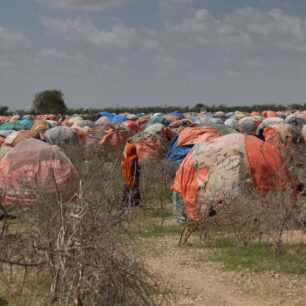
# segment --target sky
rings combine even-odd
[[[49,89],[62,90],[67,107],[90,107],[103,108],[109,106],[194,105],[198,103],[209,104],[246,105],[272,103],[304,103],[306,99],[306,0],[300,0],[25,0],[2,0],[0,12],[0,105],[6,105],[13,109],[30,109],[36,92]]]

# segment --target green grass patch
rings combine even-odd
[[[251,244],[246,248],[236,246],[234,242],[230,240],[222,240],[205,246],[208,248],[214,250],[213,254],[202,259],[205,260],[209,260],[223,263],[225,269],[232,270],[247,269],[253,272],[258,272],[273,271],[281,273],[306,274],[306,245],[291,245],[285,246],[282,252],[279,256],[275,256],[268,244],[262,243],[255,243]]]
[[[172,224],[170,225],[162,225],[164,226],[158,225],[154,225],[140,229],[139,229],[132,231],[132,235],[133,234],[138,237],[145,238],[157,238],[164,237],[168,235],[179,235],[183,229],[183,226],[178,224]]]

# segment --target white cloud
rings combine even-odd
[[[144,38],[142,45],[143,45],[144,49],[152,51],[161,51],[162,49],[161,43],[157,40],[152,38]]]
[[[0,68],[2,69],[11,68],[15,66],[15,63],[13,61],[9,60],[0,60]]]
[[[30,43],[28,39],[23,35],[10,30],[0,26],[0,55],[4,53],[19,53],[29,49],[30,47]]]
[[[243,51],[248,50],[253,52],[267,50],[271,52],[296,53],[306,53],[306,20],[296,17],[285,15],[280,9],[274,9],[268,12],[263,12],[252,8],[248,7],[225,15],[222,19],[217,19],[205,9],[195,11],[192,17],[187,18],[178,24],[172,25],[167,25],[167,29],[168,33],[176,35],[177,39],[185,40],[187,39],[190,45],[195,44],[217,47],[222,47],[226,50]]]
[[[251,58],[246,61],[246,64],[248,67],[253,69],[253,68],[257,69],[258,68],[264,67],[265,63],[263,60],[256,58]]]
[[[21,34],[6,28],[0,25],[0,78],[7,78],[8,74],[12,72],[16,67],[20,67],[23,62],[27,62],[25,60],[29,54],[30,49],[31,45],[29,40],[25,36]]]
[[[159,4],[161,9],[165,9],[167,10],[172,8],[176,6],[182,6],[191,5],[196,2],[194,1],[196,0],[159,0]]]
[[[51,49],[47,49],[41,50],[38,56],[35,60],[35,64],[41,65],[45,67],[52,67],[65,65],[70,59],[70,57],[65,53],[61,51],[54,48],[49,48]]]
[[[73,19],[54,19],[45,17],[41,19],[43,24],[50,32],[60,35],[68,39],[80,39],[90,45],[99,48],[114,48],[125,49],[132,45],[136,30],[133,28],[126,28],[121,24],[115,24],[109,32],[96,28],[91,21],[92,20],[79,18]]]
[[[94,63],[90,60],[83,56],[82,54],[72,55],[62,51],[55,48],[50,48],[41,50],[37,55],[34,61],[36,71],[42,72],[55,73],[53,74],[61,73],[62,75],[77,76],[83,76],[94,72],[97,67],[96,63]]]
[[[125,3],[125,1],[123,0],[35,0],[37,3],[58,9],[71,10],[80,10],[93,11],[110,9],[119,7]]]

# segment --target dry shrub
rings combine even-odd
[[[247,247],[251,242],[258,241],[263,241],[268,242],[276,255],[281,251],[283,234],[294,229],[302,230],[303,226],[299,207],[292,201],[291,190],[288,190],[284,193],[271,194],[264,198],[259,197],[255,190],[250,188],[241,193],[234,192],[225,194],[221,197],[219,192],[217,196],[213,196],[205,202],[205,206],[202,207],[202,213],[203,217],[197,222],[190,222],[183,231],[180,242],[186,242],[192,233],[199,229],[201,239],[205,240],[220,239],[227,238],[235,240],[238,246]]]
[[[5,221],[0,241],[0,273],[5,285],[6,298],[15,305],[74,305],[155,305],[154,298],[159,289],[153,276],[144,266],[136,249],[137,245],[126,229],[125,215],[121,209],[121,191],[120,158],[105,158],[102,152],[91,152],[90,156],[82,148],[77,151],[73,150],[67,151],[70,157],[78,169],[82,180],[82,192],[73,203],[63,203],[59,194],[57,199],[50,199],[44,196],[44,192],[35,190],[39,199],[39,204],[29,209],[29,215],[26,228],[11,228]]]
[[[172,182],[168,174],[166,164],[162,162],[153,160],[147,160],[143,166],[142,164],[140,175],[140,186],[142,198],[145,208],[161,212],[161,213],[166,215],[169,208],[167,204],[171,203],[171,197],[172,195],[170,190],[171,182]]]

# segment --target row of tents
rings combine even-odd
[[[60,147],[65,146],[78,147],[83,146],[90,150],[116,151],[124,155],[126,142],[135,144],[140,164],[145,164],[147,160],[163,161],[173,179],[172,190],[181,196],[190,219],[198,219],[204,214],[203,207],[213,196],[221,199],[226,192],[244,193],[246,188],[253,188],[260,197],[264,197],[271,193],[290,192],[292,200],[295,204],[297,198],[295,177],[290,168],[295,161],[297,152],[304,144],[306,137],[306,111],[275,112],[267,111],[262,113],[247,113],[235,112],[226,114],[222,112],[210,113],[184,113],[174,112],[166,114],[113,114],[106,112],[100,112],[93,121],[79,115],[64,118],[58,115],[0,117],[0,188],[3,192],[2,204],[34,204],[38,201],[36,189],[44,190],[47,195],[60,198],[65,201],[73,201],[79,190],[79,178],[76,169]]]

